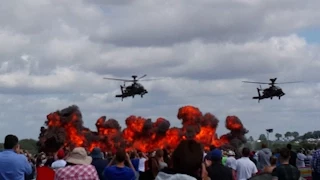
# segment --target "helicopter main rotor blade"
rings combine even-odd
[[[146,74],[144,75],[137,79],[139,80],[147,76]]]
[[[292,82],[288,82],[274,83],[275,84],[287,84],[300,83],[304,81],[294,81]]]
[[[271,83],[258,82],[247,81],[243,81],[241,82],[248,83],[261,84],[269,84]]]
[[[138,80],[141,81],[152,81],[161,80],[165,78],[157,78],[155,79],[148,79]]]
[[[133,82],[133,80],[122,79],[114,78],[104,78],[102,79],[113,80],[118,81],[129,82]]]

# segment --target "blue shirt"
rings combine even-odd
[[[2,152],[0,152],[0,180],[23,180],[25,179],[25,175],[30,175],[32,172],[32,167],[25,156],[24,155],[15,153],[13,150],[5,150]]]
[[[136,171],[139,171],[139,163],[140,159],[138,158],[134,158],[136,159],[131,159],[131,162]]]
[[[280,166],[281,165],[280,158],[280,153],[277,153],[273,156],[277,157],[277,159],[276,166]]]
[[[135,176],[134,172],[131,168],[125,167],[127,166],[120,168],[122,167],[113,166],[109,166],[111,167],[106,167],[104,171],[104,180],[135,180]]]

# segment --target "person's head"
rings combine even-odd
[[[276,165],[277,161],[277,157],[275,156],[271,156],[270,158],[270,162],[271,166],[272,166]]]
[[[125,150],[123,149],[119,149],[115,154],[115,159],[117,163],[121,163],[125,162],[127,155]]]
[[[267,144],[263,143],[262,142],[261,148],[263,149],[268,147]]]
[[[172,154],[172,161],[173,169],[179,173],[192,175],[193,174],[199,169],[200,169],[203,161],[203,151],[201,147],[201,144],[197,142],[194,140],[182,140]]]
[[[63,149],[60,149],[57,153],[56,157],[57,155],[57,159],[63,159],[65,157],[65,153],[64,153]]]
[[[163,158],[164,154],[163,150],[162,149],[158,149],[155,153],[155,157],[158,158]]]
[[[292,148],[292,145],[291,144],[287,144],[287,150],[288,148],[291,152]]]
[[[290,149],[288,148],[282,148],[280,151],[280,160],[281,162],[285,162],[289,161],[290,157]]]
[[[250,149],[246,147],[245,146],[242,150],[242,156],[245,157],[249,157],[250,155]]]
[[[82,147],[76,147],[69,153],[67,159],[66,157],[66,161],[68,164],[77,165],[90,165],[92,161],[92,157],[91,157],[87,155],[87,151]]]
[[[222,157],[222,151],[218,149],[214,149],[214,150],[210,152],[210,160],[214,163],[221,163]]]
[[[101,149],[97,147],[95,148],[93,148],[90,154],[93,159],[102,159],[103,157],[102,152],[101,154]]]
[[[4,149],[8,150],[11,149],[9,150],[13,150],[17,151],[20,150],[19,141],[18,137],[14,135],[10,134],[6,136],[4,142]]]
[[[212,151],[217,148],[213,145],[210,145],[209,149],[211,150],[209,151]]]
[[[229,157],[234,157],[235,156],[235,152],[231,150],[229,150],[227,154]]]
[[[299,148],[297,151],[297,153],[303,153],[303,149]]]

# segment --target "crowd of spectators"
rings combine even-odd
[[[118,149],[115,153],[107,152],[102,152],[100,148],[94,148],[91,152],[87,152],[84,147],[77,147],[70,150],[63,148],[54,153],[40,153],[36,156],[32,156],[27,152],[20,149],[18,137],[12,135],[6,135],[4,145],[5,150],[0,153],[0,180],[30,180],[34,179],[43,180],[176,180],[180,179],[187,180],[244,180],[260,178],[275,180],[298,180],[303,179],[299,170],[299,168],[310,166],[313,171],[313,179],[320,179],[320,150],[310,151],[299,150],[295,153],[289,143],[287,147],[272,152],[267,146],[263,144],[261,150],[255,152],[245,147],[241,149],[241,154],[236,154],[232,149],[220,149],[212,146],[206,151],[201,144],[194,140],[185,140],[181,141],[174,151],[170,152],[165,149],[161,149],[148,153],[133,151],[128,152],[124,149]]]

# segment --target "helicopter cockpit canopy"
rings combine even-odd
[[[134,88],[141,88],[142,86],[142,85],[138,83],[134,83],[136,84],[133,84]]]
[[[275,90],[282,89],[278,86],[273,86],[272,89]]]

